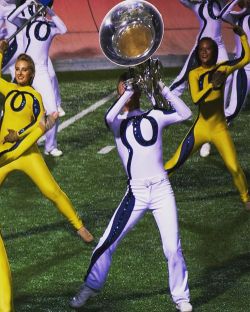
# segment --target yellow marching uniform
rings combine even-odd
[[[14,311],[12,299],[11,280],[11,274],[10,270],[7,256],[2,238],[0,233],[0,312],[12,312]]]
[[[0,186],[10,172],[17,170],[21,171],[30,177],[44,195],[54,203],[59,210],[70,222],[76,230],[82,228],[83,224],[73,207],[68,197],[60,188],[51,174],[35,142],[43,134],[44,130],[39,126],[39,122],[44,113],[44,110],[40,94],[34,90],[31,86],[22,86],[5,81],[1,76],[2,55],[0,52],[0,92],[5,98],[0,127]],[[11,283],[9,267],[6,253],[3,242],[1,237],[0,244],[0,312],[6,312],[13,311],[11,303]],[[20,139],[14,143],[4,143],[4,138],[8,133],[8,129],[16,130]]]
[[[218,151],[233,178],[234,183],[240,194],[241,200],[245,203],[250,200],[248,192],[248,188],[246,178],[238,160],[234,144],[230,135],[225,117],[223,104],[224,88],[214,89],[211,82],[212,76],[215,71],[223,71],[228,76],[234,71],[246,65],[250,60],[250,51],[246,35],[241,35],[242,50],[242,54],[240,58],[232,61],[228,61],[206,68],[201,66],[190,71],[189,76],[189,85],[191,96],[193,101],[199,108],[199,113],[196,120],[170,160],[165,163],[165,168],[170,175],[173,172],[183,164],[188,158],[192,154],[198,150],[204,143],[209,142],[213,143]]]

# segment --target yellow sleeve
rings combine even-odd
[[[44,114],[45,113],[42,101],[42,99],[39,93],[37,93],[35,97],[32,105],[33,115],[33,120],[29,125],[24,128],[19,130],[18,133],[19,138],[22,138],[28,135],[29,134],[38,127],[40,127],[39,124],[41,118]],[[43,130],[44,132],[44,129]]]
[[[28,135],[24,138],[16,148],[5,153],[0,157],[0,167],[9,163],[10,163],[20,157],[25,152],[34,144],[35,144],[40,137],[44,134],[44,129],[41,127],[37,127]]]
[[[5,97],[12,89],[11,84],[2,78],[2,67],[3,55],[0,51],[0,93],[2,93]]]
[[[201,91],[199,88],[199,77],[196,71],[194,70],[189,72],[189,80],[188,78],[189,83],[190,92],[192,99],[193,103],[197,105],[197,104],[208,96],[212,90],[212,83],[208,83]]]

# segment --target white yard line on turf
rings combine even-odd
[[[107,154],[115,148],[115,146],[107,146],[98,151],[98,154],[104,154],[102,155]]]
[[[79,113],[65,121],[60,124],[58,128],[58,132],[59,132],[66,128],[80,119],[91,112],[95,111],[96,109],[105,104],[105,103],[113,98],[115,94],[115,91],[110,94],[102,99],[98,101],[86,109],[85,109]],[[45,138],[43,135],[38,141],[38,144],[44,142]]]

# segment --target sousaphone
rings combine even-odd
[[[164,106],[159,103],[160,98],[159,91],[156,85],[156,81],[160,79],[162,66],[159,60],[154,60],[150,57],[156,52],[162,41],[164,32],[164,25],[162,17],[157,8],[149,2],[141,0],[127,0],[121,2],[112,8],[105,16],[100,27],[99,36],[100,46],[104,54],[109,60],[117,65],[130,68],[134,81],[142,91],[144,91],[151,101],[156,102],[160,106]],[[163,98],[161,101],[165,102]]]

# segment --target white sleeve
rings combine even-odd
[[[188,8],[193,10],[195,5],[192,1],[188,0],[180,0],[181,4],[182,4]]]
[[[171,106],[175,109],[172,111],[162,111],[163,113],[163,124],[164,126],[183,121],[190,118],[192,116],[192,112],[182,99],[172,93],[169,88],[165,86],[163,90],[162,89],[162,94],[169,102],[170,100]]]
[[[115,121],[120,113],[122,109],[130,98],[133,95],[134,91],[125,91],[123,94],[115,103],[107,112],[105,116],[105,121],[108,126],[112,128],[112,125]]]
[[[238,0],[233,0],[229,2],[222,8],[222,9],[219,14],[219,17],[223,20],[232,24],[233,23],[235,23],[235,21],[232,15],[231,14],[232,8],[240,1]]]
[[[6,37],[7,33],[7,29],[5,27],[1,27],[3,28],[0,28],[0,40],[4,40]]]
[[[65,24],[64,23],[61,18],[58,17],[60,16],[55,15],[51,17],[54,24],[55,24],[56,28],[55,34],[65,34],[67,32],[67,28]]]
[[[24,2],[24,4],[23,4],[12,11],[8,16],[8,18],[7,16],[8,21],[12,23],[18,27],[22,26],[20,25],[19,25],[18,21],[19,19],[23,20],[23,18],[20,18],[21,12],[27,8],[29,4],[29,2]]]

